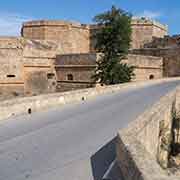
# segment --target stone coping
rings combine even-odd
[[[68,21],[60,20],[34,20],[32,21],[28,21],[23,23],[23,27],[27,27],[40,26],[69,26],[83,28],[92,29],[96,29],[100,27],[96,24],[82,24],[79,22]],[[153,25],[159,28],[160,28],[165,31],[168,31],[168,26],[166,25],[161,24],[161,23],[154,20],[148,19],[135,18],[134,20],[133,18],[131,24],[134,25]]]
[[[23,27],[32,27],[36,26],[34,27],[39,26],[69,26],[74,27],[85,28],[89,28],[89,25],[79,23],[79,22],[64,21],[62,20],[35,20],[33,21],[24,22],[23,24]]]
[[[161,24],[161,23],[154,20],[148,19],[144,18],[146,19],[139,18],[136,18],[132,19],[132,25],[153,25],[165,31],[168,31],[168,25]]]

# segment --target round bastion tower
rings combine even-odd
[[[47,20],[49,21],[43,20],[39,21],[32,21],[24,23],[22,29],[22,37],[29,39],[38,40],[55,41],[59,44],[62,50],[62,53],[66,54],[75,53],[88,53],[94,51],[95,39],[91,37],[93,37],[93,35],[99,27],[96,25],[92,25],[82,24],[74,22]],[[132,43],[131,45],[132,49],[138,49],[144,47],[145,44],[152,42],[154,36],[159,38],[163,37],[168,34],[168,27],[155,21],[144,18],[138,18],[132,20]]]
[[[73,22],[57,21],[50,21],[42,20],[40,21],[32,21],[24,23],[22,29],[22,35],[23,37],[28,39],[39,40],[54,41],[58,43],[59,43],[63,53],[67,54],[70,53],[88,53],[90,50],[90,30],[89,25],[86,25],[78,23]]]

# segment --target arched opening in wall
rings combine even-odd
[[[74,79],[72,74],[68,74],[67,77],[68,82],[69,81],[73,81],[73,79]]]
[[[149,77],[150,80],[154,79],[154,75],[151,74]]]

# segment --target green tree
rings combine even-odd
[[[95,47],[96,51],[102,53],[97,63],[97,67],[95,71],[93,78],[101,83],[106,85],[127,82],[131,81],[133,75],[134,75],[133,71],[133,67],[128,66],[128,65],[121,62],[126,56],[130,47],[131,39],[131,35],[132,31],[131,26],[131,15],[123,10],[119,9],[114,6],[112,6],[111,10],[104,13],[98,15],[94,17],[94,22],[100,27],[95,34],[94,37],[96,41],[96,45]]]

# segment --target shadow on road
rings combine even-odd
[[[92,171],[94,179],[95,180],[102,180],[105,174],[115,159],[116,157],[116,146],[115,148],[116,141],[117,139],[115,138],[113,139],[99,150],[92,156],[91,157],[91,163]],[[114,171],[120,171],[120,170],[115,164],[113,172]],[[112,175],[112,178],[108,178],[108,180],[115,180],[117,179],[113,177],[113,173]],[[115,172],[115,173],[119,174],[121,172]],[[119,179],[119,177],[116,178]]]

